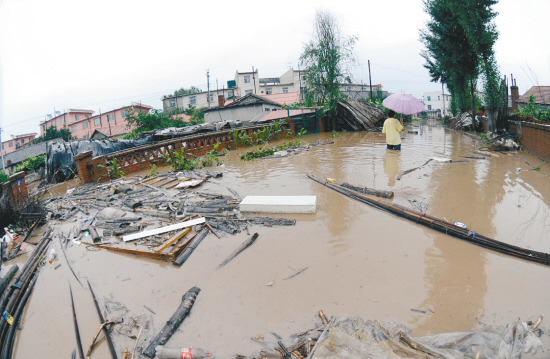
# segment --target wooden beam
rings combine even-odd
[[[191,228],[186,228],[184,229],[167,240],[162,244],[156,248],[155,247],[155,252],[160,253],[161,253],[167,248],[176,242],[187,234],[191,231]]]

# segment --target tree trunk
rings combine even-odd
[[[472,123],[475,131],[475,115],[476,117],[475,108],[475,93],[474,89],[473,80],[474,79],[470,78],[470,87],[472,106]]]

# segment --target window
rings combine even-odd
[[[107,121],[109,122],[113,122],[114,120],[114,114],[107,114]]]
[[[13,141],[12,143],[10,140],[9,145],[10,148],[13,147]]]
[[[428,110],[431,110],[432,108],[432,106],[430,105],[428,105]]]
[[[244,76],[244,83],[248,83],[252,82],[250,80],[250,75],[246,75],[248,76]]]
[[[288,92],[288,87],[283,87],[282,91],[283,89],[283,93],[288,93],[289,91]]]
[[[79,121],[79,116],[77,113],[75,116],[75,122]]]
[[[253,90],[245,90],[245,94],[249,94],[253,92]]]
[[[121,117],[124,118],[129,114],[129,110],[125,109],[127,110],[122,110],[121,113]]]
[[[94,119],[94,125],[97,126],[101,126],[101,117],[98,117]]]
[[[60,118],[60,122],[62,125],[65,124],[65,116],[63,116]]]
[[[209,97],[209,102],[212,102],[213,104],[214,100],[214,94],[210,94]]]
[[[431,101],[431,96],[427,96],[427,101]]]
[[[88,140],[89,140],[89,135],[85,135],[83,138],[83,139]]]
[[[306,76],[304,75],[302,75],[301,78],[304,82],[306,80]]]
[[[228,97],[228,99],[233,99],[233,95],[234,97],[233,92],[234,91],[228,91],[227,95]]]
[[[24,144],[25,143],[25,139],[23,137],[21,140],[21,144]]]
[[[20,147],[20,144],[18,140],[16,143],[16,147]]]
[[[86,121],[82,123],[82,128],[84,129],[88,129],[89,126],[87,121]]]
[[[438,102],[440,100],[440,96],[438,96]]]
[[[172,108],[176,106],[176,100],[170,100],[170,107]]]
[[[190,104],[195,105],[196,103],[196,96],[191,96],[190,99]]]
[[[264,110],[265,112],[269,112],[271,110],[269,108],[265,108]]]
[[[269,95],[273,94],[272,93],[272,88],[267,88],[266,90],[266,94]]]
[[[87,113],[85,116],[85,119],[88,119],[89,117],[89,115]]]
[[[74,125],[72,126],[71,127],[71,132],[73,133],[77,132],[77,127],[78,126]]]
[[[43,126],[43,131],[46,131],[47,130],[47,126],[45,123]]]
[[[4,150],[4,144],[2,144],[2,150]]]

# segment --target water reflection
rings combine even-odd
[[[397,151],[387,150],[386,154],[384,158],[384,171],[386,175],[388,182],[388,186],[391,188],[395,186],[396,180],[396,176],[400,174],[400,169],[401,151]]]

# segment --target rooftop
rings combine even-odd
[[[523,95],[516,102],[527,103],[531,94],[535,96],[535,103],[540,104],[550,104],[550,86],[533,86]]]

